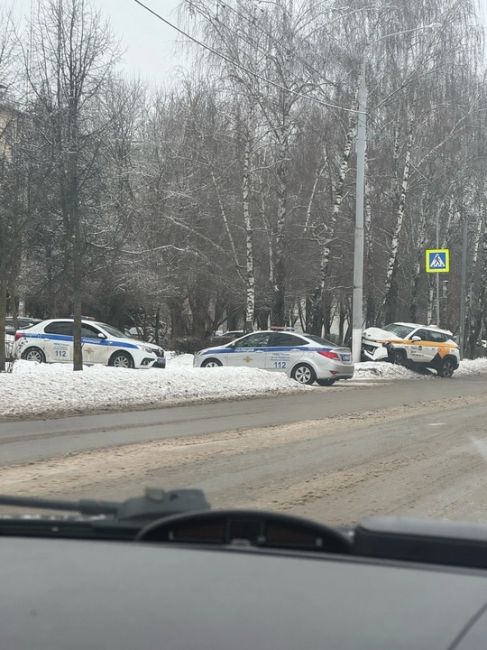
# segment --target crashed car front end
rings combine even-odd
[[[384,361],[388,360],[388,351],[387,344],[396,340],[401,340],[400,337],[394,335],[393,333],[380,328],[371,327],[364,330],[362,338],[362,344],[361,355],[363,361]]]

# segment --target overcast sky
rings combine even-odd
[[[120,41],[124,52],[120,65],[130,76],[139,76],[143,79],[161,85],[175,79],[178,69],[186,62],[181,49],[178,45],[183,37],[150,14],[132,0],[90,0],[91,4],[105,17],[109,19],[113,32]],[[174,23],[178,23],[178,10],[181,0],[143,0],[147,5]],[[0,0],[0,7],[13,7],[15,17],[18,22],[29,14],[31,4],[36,5],[35,0]]]
[[[184,49],[180,45],[183,37],[131,0],[91,0],[92,4],[106,17],[110,20],[114,34],[120,39],[124,53],[120,65],[129,76],[140,77],[144,80],[160,86],[173,82],[177,77],[178,73],[187,63],[184,54]],[[144,2],[173,23],[178,23],[178,10],[181,0],[144,0]],[[13,7],[16,18],[20,20],[29,13],[31,3],[35,5],[35,0],[0,0],[0,6]],[[480,0],[484,23],[487,27],[487,0]]]

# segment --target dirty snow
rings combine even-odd
[[[481,358],[473,359],[465,359],[460,362],[460,366],[455,373],[455,376],[464,376],[481,374],[487,372],[487,360],[486,356]]]
[[[0,417],[67,415],[100,410],[155,407],[201,401],[245,398],[310,390],[289,379],[284,373],[271,373],[263,370],[247,368],[220,368],[204,369],[192,367],[193,355],[168,352],[166,369],[126,370],[101,366],[85,367],[84,372],[74,373],[70,364],[37,364],[23,360],[15,362],[12,373],[0,374]],[[356,364],[353,381],[374,380],[428,379],[428,376],[402,367],[384,362],[363,362]],[[487,358],[462,361],[454,376],[468,376],[487,373]]]
[[[406,379],[423,379],[434,376],[434,371],[431,374],[418,372],[411,370],[399,365],[391,364],[387,362],[363,362],[355,364],[354,380],[383,379],[391,380]],[[487,358],[478,358],[476,359],[466,359],[461,361],[459,368],[454,372],[454,377],[475,375],[487,373]]]
[[[402,366],[393,364],[386,362],[374,362],[362,362],[355,364],[355,371],[352,381],[360,381],[368,379],[385,379],[389,380],[420,379],[424,379],[425,375],[413,371]]]
[[[179,353],[171,351],[166,351],[165,356],[168,367],[193,366],[194,355],[185,353]]]
[[[73,372],[71,364],[39,364],[21,360],[16,362],[11,373],[0,374],[0,417],[28,415],[30,417],[59,414],[73,414],[98,410],[164,406],[174,404],[217,399],[234,399],[307,390],[282,373],[271,373],[263,370],[246,368],[225,368],[205,369],[188,367],[191,355],[180,355],[168,360],[168,369],[130,370],[101,366],[85,367],[84,372]]]

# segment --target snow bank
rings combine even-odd
[[[475,375],[482,374],[487,372],[487,360],[486,356],[481,358],[473,359],[465,359],[460,362],[460,367],[455,371],[455,376],[462,376]]]
[[[424,373],[411,370],[399,365],[391,364],[387,362],[362,362],[355,365],[355,372],[353,380],[382,379],[424,379],[436,375],[434,371]],[[475,359],[466,359],[461,361],[459,367],[454,374],[455,377],[478,375],[483,373],[487,373],[487,358],[479,358]]]
[[[165,354],[166,360],[168,367],[193,366],[194,355],[185,353],[178,353],[171,351],[166,351]]]
[[[131,370],[100,366],[86,367],[83,372],[73,372],[70,364],[38,364],[26,361],[18,361],[14,364],[12,373],[0,374],[0,417],[25,415],[31,417],[48,415],[85,413],[95,410],[154,407],[196,401],[245,398],[263,395],[295,392],[308,389],[288,378],[284,373],[271,373],[263,370],[246,368],[213,368],[205,369],[188,367],[191,355],[179,355],[169,360],[167,369]]]
[[[406,379],[424,379],[427,375],[416,372],[399,365],[392,364],[387,362],[361,362],[356,364],[355,365],[355,371],[352,381],[357,380],[361,381],[371,379],[403,380]]]

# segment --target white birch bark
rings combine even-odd
[[[383,304],[384,312],[390,299],[390,293],[394,274],[397,262],[399,249],[400,237],[404,219],[409,181],[411,161],[412,148],[414,140],[413,117],[410,115],[404,166],[401,184],[400,183],[399,197],[396,215],[396,220],[391,245],[391,249],[388,261],[386,275]]]
[[[224,205],[219,191],[217,182],[213,171],[212,170],[211,175],[221,215],[224,226],[231,248],[235,267],[237,272],[241,279],[243,280],[240,265],[238,255],[234,239],[230,228],[228,219]]]
[[[244,153],[242,184],[242,192],[243,210],[246,238],[246,312],[245,317],[246,329],[252,329],[253,325],[255,310],[255,280],[254,263],[253,240],[253,232],[250,211],[250,179],[251,137],[249,129],[247,129]]]

